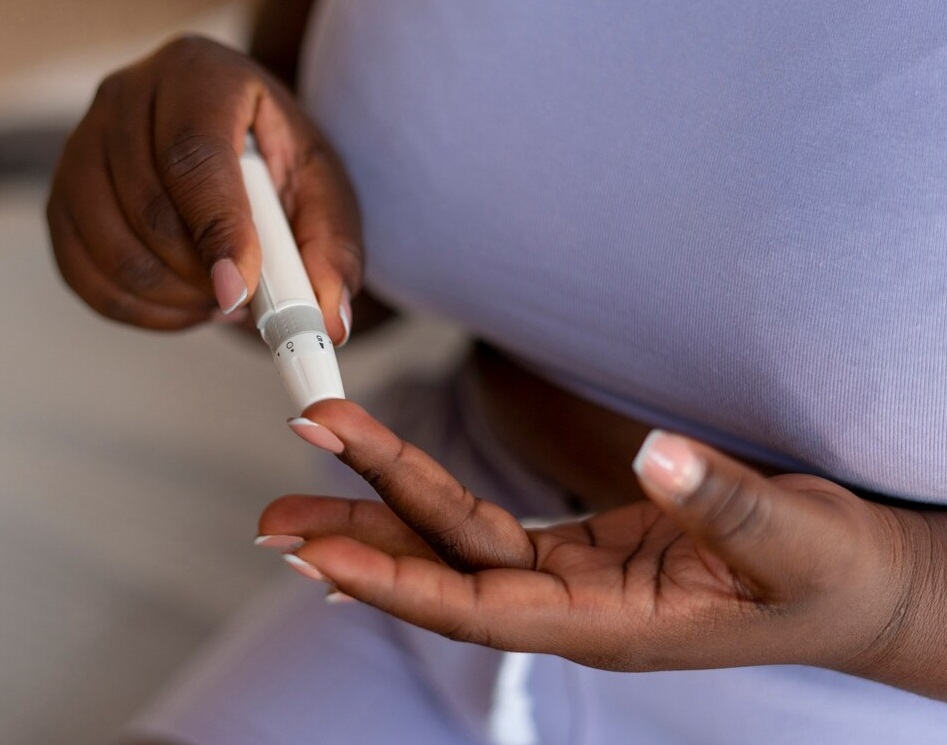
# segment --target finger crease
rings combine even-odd
[[[662,579],[665,575],[665,569],[667,557],[672,547],[685,535],[681,532],[662,549],[657,558],[654,577],[654,591],[655,605],[659,601],[662,593]],[[668,581],[673,581],[669,576]]]
[[[623,581],[626,585],[631,566],[635,559],[643,549],[647,539],[657,523],[659,519],[655,518],[644,530],[639,541],[627,556],[623,562],[623,570],[624,576]]]
[[[579,522],[579,525],[582,529],[587,537],[589,546],[593,547],[597,547],[598,543],[596,535],[590,523],[591,518],[587,518]]]

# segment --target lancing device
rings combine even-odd
[[[248,135],[243,154],[240,159],[243,178],[262,252],[262,270],[258,286],[250,305],[257,328],[273,354],[273,360],[288,392],[299,412],[317,401],[330,398],[344,398],[344,391],[333,345],[325,328],[324,319],[305,269],[297,246],[265,162],[259,153],[253,135]]]

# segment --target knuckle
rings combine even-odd
[[[141,211],[141,217],[143,225],[150,233],[163,238],[181,238],[180,223],[173,205],[165,192],[162,191],[147,199]]]
[[[482,640],[485,635],[471,623],[461,620],[445,628],[441,633],[441,635],[453,641],[466,643],[485,644]]]
[[[368,524],[371,518],[372,511],[376,503],[355,499],[348,499],[343,502],[345,509],[345,520],[347,525],[357,525],[361,523]]]
[[[491,636],[488,630],[474,618],[458,617],[443,608],[442,611],[449,619],[439,633],[452,641],[482,645],[491,646]]]
[[[489,568],[515,567],[530,568],[535,565],[535,552],[531,551],[527,561],[518,548],[511,548],[500,542],[492,540],[492,536],[485,536],[478,528],[478,514],[486,503],[473,495],[464,487],[463,500],[469,502],[466,512],[455,521],[447,525],[441,524],[438,518],[432,517],[429,525],[417,525],[417,530],[448,565],[462,572],[475,572]]]
[[[480,499],[473,495],[467,487],[460,485],[460,497],[458,501],[467,505],[466,511],[454,521],[449,524],[443,524],[438,519],[438,526],[432,526],[430,530],[432,537],[451,549],[458,549],[470,544],[477,536],[469,531],[469,526],[474,523],[475,517],[482,503]]]
[[[356,470],[359,474],[379,496],[384,497],[394,490],[399,482],[398,477],[399,471],[406,461],[405,455],[407,447],[407,443],[399,438],[396,449],[386,458],[384,463],[370,463],[360,467],[356,466]]]
[[[707,522],[719,540],[726,541],[738,537],[751,540],[763,537],[768,523],[770,502],[761,495],[758,484],[741,475],[735,482],[725,487],[709,500]]]
[[[230,254],[234,244],[238,242],[248,224],[248,216],[241,213],[239,207],[226,197],[209,197],[220,190],[214,184],[219,184],[220,174],[217,164],[234,155],[230,143],[220,138],[206,135],[188,134],[176,138],[169,148],[160,155],[158,165],[160,177],[169,190],[174,201],[189,203],[187,221],[191,235],[201,254],[209,264]],[[151,217],[167,220],[167,213],[159,202],[155,202]]]
[[[305,496],[296,494],[282,495],[272,502],[263,510],[258,523],[261,534],[281,530],[283,526],[299,524],[306,513],[310,500]]]
[[[215,159],[228,154],[231,150],[230,144],[223,140],[206,134],[182,133],[174,138],[168,148],[158,154],[158,166],[160,174],[167,183],[174,184],[200,181],[211,176],[209,167]],[[192,184],[196,189],[200,184]]]
[[[192,32],[185,32],[176,35],[160,47],[155,56],[159,57],[178,58],[188,59],[203,52],[208,49],[216,46],[212,41],[200,34]]]
[[[202,256],[208,265],[213,265],[217,260],[231,255],[231,249],[236,244],[241,228],[232,216],[214,216],[203,221],[194,229],[194,239]]]
[[[366,467],[357,468],[356,471],[361,478],[380,496],[384,496],[387,490],[388,481],[383,472],[373,467],[370,466]]]
[[[114,102],[120,98],[125,88],[124,71],[117,71],[107,76],[99,83],[93,100],[95,104],[109,104]]]
[[[128,324],[137,325],[140,321],[134,301],[130,298],[122,295],[111,295],[100,299],[93,304],[93,308],[102,315],[117,322]]]
[[[481,578],[476,574],[471,574],[468,580],[471,597],[462,610],[452,605],[445,599],[442,599],[437,615],[445,620],[439,634],[455,641],[490,646],[494,646],[496,642],[490,630],[489,623],[483,617],[480,610],[483,594],[483,588]],[[445,598],[446,594],[440,596]]]
[[[133,251],[120,256],[115,266],[114,273],[115,278],[120,285],[132,291],[145,291],[152,290],[161,285],[166,273],[163,265],[158,258],[149,253],[141,251]]]

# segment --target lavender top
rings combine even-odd
[[[794,3],[564,0],[346,0],[326,0],[309,42],[303,94],[351,171],[364,213],[370,283],[392,301],[450,316],[547,376],[595,402],[780,466],[823,473],[844,482],[907,498],[947,504],[947,18],[942,0],[868,4],[845,0],[798,0]]]

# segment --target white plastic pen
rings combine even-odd
[[[254,138],[248,135],[241,163],[243,178],[262,252],[262,270],[258,286],[250,305],[257,328],[270,349],[279,374],[298,412],[319,400],[331,398],[344,398],[344,391],[333,345],[325,328],[324,320],[291,230],[265,163],[258,150]]]

